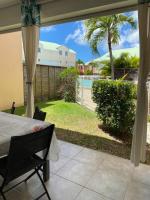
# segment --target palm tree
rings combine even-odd
[[[94,70],[93,69],[96,68],[98,69],[99,65],[100,64],[96,61],[91,61],[89,64],[92,68],[92,73]]]
[[[114,68],[113,59],[112,48],[112,44],[117,44],[119,41],[120,37],[119,26],[125,23],[126,23],[130,24],[132,28],[136,28],[136,22],[135,22],[133,17],[130,17],[123,14],[113,14],[115,15],[100,17],[92,18],[85,21],[86,32],[85,37],[89,43],[93,52],[94,53],[99,54],[98,47],[99,43],[104,40],[106,39],[107,40],[109,52],[111,69],[111,78],[114,79]]]

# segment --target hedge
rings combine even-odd
[[[59,91],[66,102],[76,102],[76,91],[78,74],[76,68],[74,67],[71,67],[67,68],[62,72],[59,75],[59,76],[61,79],[63,83],[61,86],[60,90]]]
[[[93,82],[93,101],[97,104],[96,111],[99,118],[102,122],[104,127],[117,136],[124,134],[129,134],[132,132],[135,116],[135,107],[136,91],[136,87],[133,83],[125,81],[118,80],[112,81],[114,80],[99,80]]]

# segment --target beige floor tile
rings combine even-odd
[[[58,161],[50,161],[50,171],[53,173],[55,173],[66,164],[69,160],[69,158],[67,157],[65,157],[61,155],[60,156]]]
[[[70,143],[65,143],[61,145],[60,146],[60,154],[67,157],[71,158],[78,154],[78,153],[84,148],[76,145],[74,145]]]
[[[85,148],[80,152],[80,153],[73,158],[74,159],[76,160],[84,163],[93,165],[97,167],[104,161],[105,154],[100,152]]]
[[[7,200],[33,200],[32,196],[28,193],[27,192],[27,191],[22,193],[17,191],[18,190],[14,189],[10,191],[5,194]],[[0,195],[0,200],[4,200],[3,199]]]
[[[52,200],[150,200],[150,167],[145,165],[140,164],[140,167],[134,168],[128,159],[127,160],[107,154],[100,152],[92,150],[68,143],[59,140],[61,151],[60,159],[55,162],[51,161],[50,165],[51,171],[51,175],[50,179],[46,184],[50,194]],[[44,191],[39,180],[36,175],[26,184],[22,184],[15,189],[6,194],[7,198],[13,200],[32,200],[40,195]],[[27,173],[26,175],[14,181],[11,185],[21,180],[27,176]],[[46,195],[40,200],[47,200]],[[0,196],[0,200],[2,199]]]
[[[93,165],[89,165],[81,163],[80,162],[75,160],[71,160],[71,161],[58,171],[57,174],[67,179],[83,186],[85,186],[88,181],[93,174],[94,176],[94,172],[95,172],[97,168]]]
[[[37,186],[38,188],[40,184],[39,183],[36,176],[33,176],[33,179],[29,179],[31,180],[25,184],[24,182],[19,185],[13,189],[9,191],[5,194],[7,199],[14,200],[32,200],[32,196],[31,194],[34,189],[36,189]],[[15,180],[10,183],[5,187],[4,191],[10,188],[21,181],[25,179],[30,173],[28,173],[19,178]],[[3,198],[1,197],[0,197],[0,200]]]
[[[125,176],[129,176],[133,175],[134,169],[134,167],[130,160],[125,159],[110,155],[105,158],[103,163],[101,163],[103,164],[99,166],[100,170],[102,168],[106,169],[104,168],[108,168],[109,169],[110,168],[114,170],[116,170],[117,173]]]
[[[109,200],[111,199],[107,199],[103,197],[101,197],[103,196],[93,191],[89,190],[85,188],[84,188],[76,199],[77,200]]]
[[[128,189],[125,196],[125,200],[150,200],[150,186],[137,182],[132,181],[128,187]]]
[[[150,185],[150,166],[142,164],[141,163],[139,167],[135,167],[133,178],[133,180],[146,184]]]
[[[26,182],[28,183],[24,183],[24,182],[18,186],[17,185],[16,190],[23,194],[26,193],[30,194],[32,197],[32,193],[35,191],[37,191],[35,190],[41,186],[41,183],[37,175],[35,175],[30,179],[28,179],[30,180]]]
[[[62,140],[58,140],[59,145],[62,145],[68,143]]]
[[[128,175],[127,177],[123,175],[117,173],[117,170],[110,168],[103,168],[99,170],[98,170],[92,178],[91,178],[86,187],[109,198],[111,198],[115,200],[123,200],[123,198],[125,194],[126,189],[130,179],[129,179]]]
[[[50,194],[52,200],[74,200],[78,195],[82,189],[82,187],[76,184],[69,181],[58,176],[54,175],[51,179],[49,183],[48,181],[47,184],[46,184]],[[41,191],[40,187],[35,194],[38,196],[38,192]],[[41,199],[42,200],[46,200],[46,196]]]

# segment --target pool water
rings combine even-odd
[[[79,79],[79,86],[81,87],[88,88],[92,88],[93,80],[83,79]]]

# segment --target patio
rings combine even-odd
[[[65,142],[59,141],[61,150],[60,157],[59,161],[55,162],[51,162],[51,176],[50,181],[46,183],[48,189],[50,193],[52,200],[119,200],[149,200],[150,192],[150,181],[149,177],[150,173],[150,167],[142,164],[138,168],[134,168],[130,161],[117,157],[100,152],[85,148]],[[39,195],[41,191],[41,185],[35,175],[35,177],[29,181],[27,185],[23,183],[15,189],[5,194],[9,199],[16,200],[16,199],[27,200],[31,200]],[[46,199],[45,195],[42,199]]]

